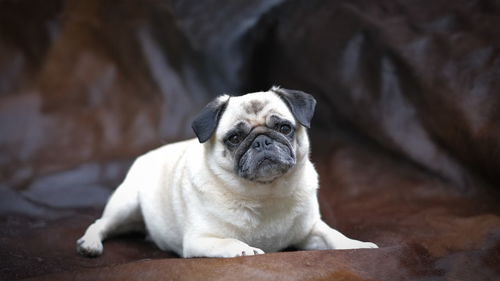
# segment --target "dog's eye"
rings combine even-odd
[[[291,126],[286,124],[279,126],[279,131],[283,134],[288,135],[292,130]]]
[[[234,144],[232,145],[236,145],[240,143],[241,141],[241,139],[239,135],[235,134],[233,135],[232,135],[227,139],[229,143]]]

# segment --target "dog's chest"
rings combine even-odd
[[[306,235],[307,213],[305,208],[294,198],[289,199],[275,200],[261,204],[248,204],[240,206],[239,210],[234,212],[230,223],[234,228],[233,230],[238,237],[234,237],[239,239],[254,247],[260,248],[268,252],[277,251],[289,246],[297,240]]]

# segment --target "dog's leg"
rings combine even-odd
[[[261,254],[265,252],[258,248],[252,247],[240,240],[228,238],[219,238],[206,235],[202,236],[196,235],[198,236],[189,236],[184,239],[183,253],[183,257],[187,258],[192,257],[220,257],[225,258],[243,256],[249,256]]]
[[[141,230],[143,227],[143,221],[139,205],[138,190],[135,186],[125,181],[116,190],[109,199],[101,218],[97,220],[91,225],[87,229],[84,235],[77,242],[77,250],[81,255],[88,256],[98,256],[102,254],[103,250],[102,241],[111,235],[114,235],[134,230]]]
[[[330,227],[324,222],[320,219],[313,227],[312,231],[310,233],[303,242],[297,245],[300,249],[309,250],[343,249],[371,248],[379,248],[376,244],[369,242],[364,242],[348,238],[344,235],[338,231]]]

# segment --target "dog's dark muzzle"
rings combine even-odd
[[[286,173],[289,169],[295,165],[295,155],[290,142],[286,137],[270,129],[263,129],[255,130],[247,136],[242,144],[236,152],[236,171],[238,175],[246,179],[259,182],[270,182],[282,175]]]

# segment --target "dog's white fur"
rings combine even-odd
[[[196,139],[170,144],[149,152],[136,160],[123,182],[112,195],[101,218],[89,227],[78,243],[78,252],[88,255],[100,255],[103,250],[102,241],[111,235],[145,227],[150,238],[163,250],[171,250],[184,257],[232,257],[278,251],[290,246],[311,250],[328,249],[376,248],[376,244],[350,239],[321,221],[317,199],[318,175],[309,158],[309,142],[305,128],[296,122],[288,107],[275,92],[256,92],[239,97],[220,96],[219,102],[229,101],[214,134],[206,143],[200,144]],[[284,175],[269,183],[258,183],[241,178],[234,171],[234,163],[230,157],[222,157],[225,148],[221,139],[238,121],[245,120],[252,126],[265,125],[271,113],[292,121],[296,129],[294,145],[296,156],[296,165]],[[266,101],[266,106],[259,112],[251,116],[242,108],[253,100]]]

